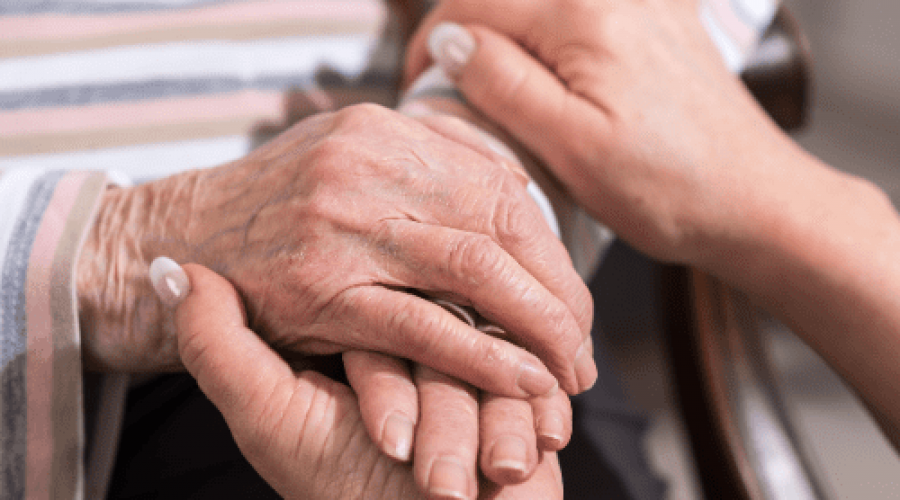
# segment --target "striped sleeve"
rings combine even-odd
[[[80,498],[83,485],[83,426],[81,361],[74,274],[78,251],[94,216],[100,196],[107,183],[105,173],[32,170],[0,171],[0,204],[3,208],[0,224],[0,369],[2,376],[0,395],[0,500]]]

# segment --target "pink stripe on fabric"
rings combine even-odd
[[[0,19],[0,40],[45,39],[51,40],[105,36],[152,30],[212,26],[230,23],[250,24],[299,19],[308,19],[312,21],[369,21],[376,22],[385,18],[387,10],[383,2],[372,0],[356,0],[330,1],[316,0],[299,2],[281,0],[230,4],[196,9],[119,15],[80,16],[48,15],[29,17],[9,17]]]
[[[88,133],[97,130],[106,130],[136,127],[149,127],[204,122],[215,122],[237,118],[250,117],[262,120],[281,120],[284,110],[284,95],[280,92],[265,92],[254,90],[247,90],[224,95],[188,97],[129,103],[119,102],[92,106],[36,109],[0,114],[0,136],[7,138],[37,134]]]
[[[732,7],[729,0],[712,0],[706,3],[715,17],[721,24],[721,26],[735,43],[739,46],[741,51],[746,55],[754,48],[760,35],[754,27],[749,25],[739,18],[737,14]]]
[[[26,306],[28,337],[27,374],[27,451],[26,496],[29,500],[49,500],[52,480],[51,473],[54,452],[52,402],[54,350],[53,325],[51,306],[51,274],[56,248],[63,233],[68,215],[72,209],[82,185],[91,174],[86,172],[69,173],[59,181],[36,234],[29,260],[26,288]]]

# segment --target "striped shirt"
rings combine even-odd
[[[304,116],[364,101],[393,106],[401,52],[398,17],[380,0],[3,0],[0,9],[0,333],[0,500],[103,498],[112,463],[126,382],[122,376],[82,376],[77,301],[74,289],[74,263],[106,185],[144,182],[189,169],[210,167],[243,157],[251,148]],[[700,14],[731,68],[738,70],[774,12],[774,0],[707,0]]]

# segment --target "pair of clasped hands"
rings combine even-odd
[[[198,264],[156,266],[154,286],[166,307],[174,307],[174,339],[154,352],[174,352],[225,417],[244,455],[278,492],[288,498],[552,499],[562,497],[562,480],[554,452],[566,445],[572,429],[568,397],[590,388],[596,377],[590,338],[593,301],[562,246],[526,193],[526,183],[480,137],[451,119],[413,119],[365,105],[306,120],[242,160],[207,173],[190,173],[138,191],[154,205],[188,203],[190,218],[178,220],[173,209],[144,224],[143,252]],[[632,244],[661,259],[689,262],[698,254],[698,229],[717,230],[704,214],[717,200],[695,198],[696,186],[721,173],[703,169],[717,147],[706,130],[742,131],[725,138],[757,145],[781,139],[758,124],[764,115],[727,69],[699,23],[695,0],[457,0],[442,2],[419,29],[406,61],[409,80],[435,62],[453,77],[472,105],[544,161],[571,196]],[[342,353],[351,389],[314,372],[296,370],[272,349],[310,354]],[[487,335],[463,323],[431,299],[471,306],[503,332],[503,339]],[[122,363],[99,343],[89,359],[115,367]],[[95,332],[112,332],[96,312]],[[107,207],[129,205],[111,193]],[[98,236],[94,251],[112,255]],[[280,189],[252,189],[259,184]]]

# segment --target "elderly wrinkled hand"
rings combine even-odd
[[[187,265],[182,279],[173,278],[179,301],[175,315],[179,349],[187,370],[197,379],[200,387],[223,414],[241,450],[259,473],[285,498],[324,499],[368,498],[425,498],[462,498],[507,499],[562,498],[561,476],[555,454],[548,451],[535,458],[535,473],[515,486],[501,486],[483,480],[479,486],[473,458],[478,448],[479,419],[498,422],[497,416],[511,422],[515,433],[515,414],[530,415],[528,404],[518,410],[495,398],[482,399],[480,406],[473,388],[421,366],[416,369],[415,381],[423,407],[419,433],[424,436],[453,433],[453,456],[441,455],[441,449],[428,449],[435,441],[416,441],[416,463],[412,466],[393,460],[381,453],[366,432],[356,397],[348,388],[312,371],[297,373],[253,332],[248,329],[240,297],[228,281],[201,266]],[[175,273],[157,277],[158,290],[168,287],[163,283]],[[464,463],[455,459],[460,453],[470,455]]]
[[[354,349],[377,351],[418,362],[495,394],[522,398],[546,394],[558,384],[573,395],[590,386],[596,376],[589,339],[592,305],[588,290],[571,267],[566,251],[544,222],[519,179],[504,166],[505,158],[473,147],[451,127],[423,123],[376,106],[364,105],[307,119],[239,161],[214,169],[187,173],[142,186],[108,191],[78,266],[79,307],[85,334],[85,356],[89,366],[123,370],[176,369],[180,366],[170,318],[147,287],[146,269],[153,257],[161,255],[205,264],[233,282],[244,299],[250,326],[278,350],[327,355]],[[506,332],[505,340],[479,333],[421,295],[441,297],[472,306]]]

